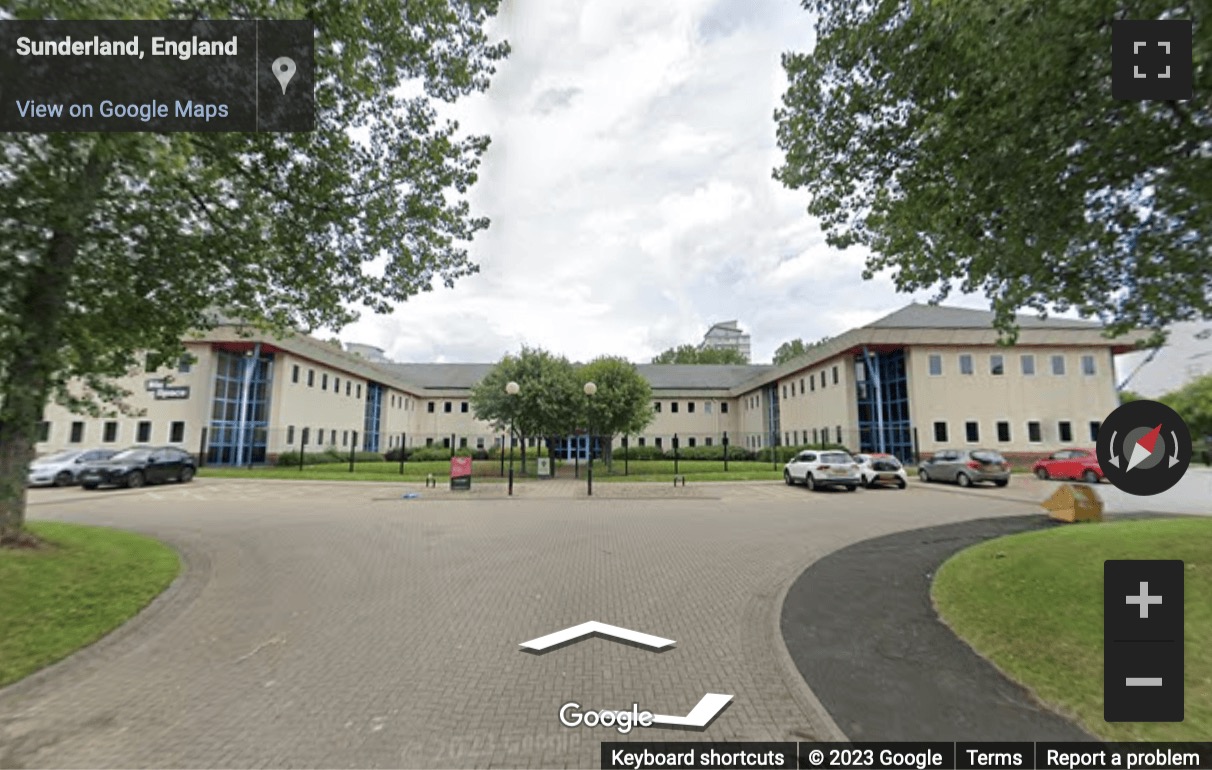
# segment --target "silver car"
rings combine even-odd
[[[813,490],[831,486],[841,486],[853,492],[860,484],[859,465],[849,453],[836,450],[808,450],[800,452],[784,466],[784,482],[789,485],[800,483]]]
[[[919,478],[925,482],[954,482],[966,488],[978,482],[990,482],[997,486],[1007,486],[1011,474],[1010,465],[1001,454],[994,450],[983,449],[967,450],[946,450],[935,452],[931,458],[921,463],[918,470]]]
[[[67,486],[78,483],[80,474],[88,462],[106,460],[116,454],[116,450],[100,449],[82,450],[65,450],[35,459],[30,465],[27,482],[31,486]]]

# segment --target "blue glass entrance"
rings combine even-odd
[[[865,349],[855,359],[860,451],[889,453],[906,463],[914,462],[914,448],[909,406],[907,371],[903,350],[876,352]]]
[[[380,443],[380,427],[382,408],[383,386],[378,383],[370,382],[367,386],[367,399],[365,408],[364,425],[363,451],[372,452],[378,452]]]
[[[576,459],[585,460],[589,459],[591,448],[591,438],[587,435],[574,435],[560,438],[554,446],[556,458],[571,460]],[[593,457],[597,459],[601,458],[604,443],[600,437],[593,437],[592,444]]]
[[[216,371],[207,452],[207,463],[219,465],[242,465],[265,462],[266,456],[268,415],[269,411],[269,387],[272,380],[272,354],[263,354],[255,358],[252,350],[247,354],[219,349],[217,353]]]

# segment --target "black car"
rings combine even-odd
[[[95,489],[102,484],[135,488],[148,484],[190,481],[196,473],[196,463],[192,455],[180,449],[172,447],[135,447],[123,451],[104,461],[88,463],[80,475],[81,484],[86,489]]]

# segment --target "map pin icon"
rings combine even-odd
[[[287,57],[279,57],[272,62],[271,69],[281,86],[284,95],[288,84],[293,77],[296,71],[296,65],[294,61]]]

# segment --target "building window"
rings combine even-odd
[[[840,445],[843,443],[842,432],[842,428],[840,425],[836,427],[836,443]],[[836,367],[835,372],[836,374]]]
[[[84,423],[81,421],[73,421],[71,425],[70,434],[70,443],[80,443],[83,441],[84,431]]]
[[[293,445],[294,441],[295,431],[295,426],[291,425],[287,428],[286,440],[287,445]]]
[[[656,437],[655,440],[655,446],[658,448],[662,448],[662,438],[660,437]]]
[[[452,402],[446,401],[444,404],[444,413],[452,413]]]
[[[1097,443],[1099,431],[1101,427],[1101,421],[1089,421],[1089,429],[1090,441]]]
[[[1083,355],[1081,358],[1081,363],[1083,375],[1090,376],[1094,376],[1096,372],[1095,356],[1091,355]]]
[[[346,384],[345,393],[346,397],[351,395],[351,382],[347,380]]]
[[[1024,376],[1031,376],[1035,375],[1035,356],[1031,354],[1020,355],[1021,371]]]
[[[713,446],[713,438],[709,436],[705,438],[705,446],[709,447]]]
[[[835,365],[832,369],[832,380],[835,385],[839,383],[839,367]],[[840,437],[839,442],[840,444]]]
[[[339,377],[334,377],[334,384],[333,391],[339,394],[340,390],[339,384],[340,382]]]
[[[178,373],[187,374],[191,371],[193,361],[193,357],[189,354],[185,354],[179,358],[177,368]]]
[[[692,448],[696,446],[696,438],[694,437],[689,437],[688,440],[688,446]]]
[[[645,437],[642,436],[638,438],[638,446],[643,447],[646,445],[646,441]]]
[[[799,392],[802,396],[805,392],[805,380],[801,377],[799,381]]]
[[[336,429],[330,429],[330,446],[336,446],[337,440],[337,433]]]
[[[426,439],[426,447],[432,447],[433,445],[433,438],[431,437]]]
[[[104,423],[103,430],[103,442],[108,443],[112,443],[117,441],[118,425],[117,421],[108,421]]]
[[[729,404],[726,402],[722,402],[720,406],[720,410],[722,414],[727,414],[729,410]]]
[[[460,437],[459,444],[460,448],[466,448],[468,445],[468,441],[466,437]],[[533,447],[533,438],[531,444]]]
[[[1053,355],[1051,358],[1051,363],[1052,375],[1061,376],[1065,375],[1065,357],[1062,355]]]
[[[784,384],[780,387],[782,387],[782,397],[784,400],[788,398],[787,391],[787,386],[788,385]]]
[[[688,413],[695,413],[695,402],[691,401],[687,405],[687,409]]]
[[[321,390],[327,390],[328,384],[328,374],[323,372],[321,380]]]
[[[784,432],[784,446],[791,446],[791,440],[789,432]]]
[[[713,410],[713,406],[712,402],[706,401],[704,404],[704,413],[708,415],[712,414]]]
[[[140,421],[137,425],[137,430],[136,443],[148,443],[151,439],[151,421]]]
[[[314,387],[315,373],[313,369],[309,369],[308,373],[308,377],[307,381],[308,387]]]
[[[819,443],[819,438],[818,429],[814,428],[812,431],[812,443],[815,444]]]
[[[348,446],[349,431],[347,430],[343,430],[342,435],[342,446]]]
[[[292,370],[292,383],[296,384],[299,382],[300,368],[298,365],[293,365]]]
[[[656,414],[661,412],[661,402],[657,401],[653,401],[653,410]]]
[[[677,401],[671,401],[671,413],[678,413],[679,409],[679,405]]]
[[[485,445],[484,437],[477,437],[476,442],[476,449],[484,449]]]
[[[1041,424],[1037,421],[1030,421],[1027,423],[1028,433],[1028,440],[1032,443],[1039,443],[1042,441],[1041,430]]]
[[[965,422],[965,432],[967,442],[972,443],[979,442],[979,426],[978,422],[972,421]]]
[[[38,434],[38,441],[45,442],[49,440],[50,429],[51,425],[49,421],[42,421],[39,423]]]
[[[826,379],[826,375],[825,371],[820,371],[820,378],[821,388],[824,389],[827,384]]]
[[[427,409],[428,413],[435,413],[435,402],[431,401],[427,405]]]
[[[946,443],[948,440],[948,430],[946,422],[939,421],[933,423],[934,439],[935,443]]]
[[[928,367],[929,375],[934,376],[942,376],[942,356],[939,354],[930,354],[928,357]]]
[[[1000,376],[1004,374],[1004,356],[1000,354],[994,354],[990,356],[990,374],[996,376]]]
[[[1071,423],[1068,421],[1059,421],[1058,426],[1059,440],[1063,443],[1071,443],[1073,439]]]
[[[1011,441],[1010,422],[1002,421],[997,422],[997,423],[997,437],[999,442],[1003,443],[1007,443]]]
[[[461,403],[461,413],[469,413],[469,404],[466,400]]]
[[[185,429],[185,423],[182,421],[173,421],[170,425],[170,443],[180,443],[184,441]]]
[[[447,449],[451,448],[451,442],[449,437],[447,437],[442,440],[443,444],[443,448],[447,448]]]
[[[973,375],[974,373],[973,360],[971,354],[961,354],[959,357],[959,370],[962,375]]]
[[[816,380],[815,375],[810,375],[808,379],[810,392],[814,392],[816,388]]]
[[[362,386],[363,385],[359,384],[356,387],[356,398],[361,399],[362,397]]]

